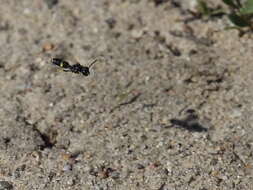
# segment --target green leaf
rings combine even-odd
[[[212,16],[220,15],[224,15],[227,13],[222,9],[221,8],[219,9],[214,10],[209,14]]]
[[[235,25],[239,27],[246,27],[250,26],[249,22],[243,18],[244,17],[238,15],[234,13],[230,14],[229,13],[228,17],[231,22]]]
[[[253,14],[253,0],[247,0],[244,5],[244,7],[240,9],[240,13],[243,14]]]
[[[206,2],[205,2],[202,0],[198,0],[198,12],[199,12],[203,15],[209,15],[210,13],[210,9],[207,5]]]
[[[233,1],[235,0],[222,0],[224,3],[233,8],[238,8],[237,4]]]
[[[241,28],[236,26],[228,26],[230,27],[225,27],[224,30],[241,30]]]

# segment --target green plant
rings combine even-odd
[[[217,7],[218,8],[213,8],[209,7],[205,0],[197,0],[197,12],[199,13],[203,16],[207,17],[211,17],[219,15],[224,13],[221,8]]]
[[[229,13],[228,16],[229,20],[236,26],[232,27],[227,28],[229,29],[234,28],[239,30],[241,31],[243,30],[241,29],[246,27],[253,31],[253,24],[252,20],[253,16],[253,0],[247,0],[242,2],[241,0],[221,0],[227,5],[228,5],[231,11],[230,15]]]

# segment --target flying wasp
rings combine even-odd
[[[90,75],[90,69],[93,64],[96,63],[97,59],[95,59],[95,60],[91,62],[89,66],[82,66],[81,64],[77,63],[73,65],[71,65],[66,61],[60,58],[52,58],[51,63],[60,67],[63,68],[64,73],[65,72],[70,72],[78,74],[84,74],[82,75],[86,76]]]

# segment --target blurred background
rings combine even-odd
[[[104,189],[143,189],[158,190],[181,189],[229,189],[253,189],[252,174],[252,118],[253,107],[252,100],[252,41],[251,32],[243,32],[239,30],[224,30],[231,25],[226,13],[230,10],[222,1],[216,0],[203,2],[192,0],[77,0],[73,1],[63,0],[1,0],[0,15],[0,189]],[[67,61],[72,65],[78,63],[86,67],[95,59],[99,59],[91,69],[91,73],[88,77],[65,71],[49,62],[56,57]]]

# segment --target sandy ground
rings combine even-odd
[[[240,38],[235,30],[223,30],[229,23],[225,16],[210,18],[196,18],[187,10],[192,8],[192,1],[122,0],[36,0],[1,0],[0,15],[0,190],[59,190],[67,189],[84,190],[185,190],[189,189],[210,190],[253,189],[253,134],[252,129],[253,115],[253,55],[253,43],[251,33]],[[51,57],[60,57],[72,64],[79,62],[83,65],[87,65],[95,59],[99,60],[91,69],[91,75],[87,77],[64,71],[49,63]]]

